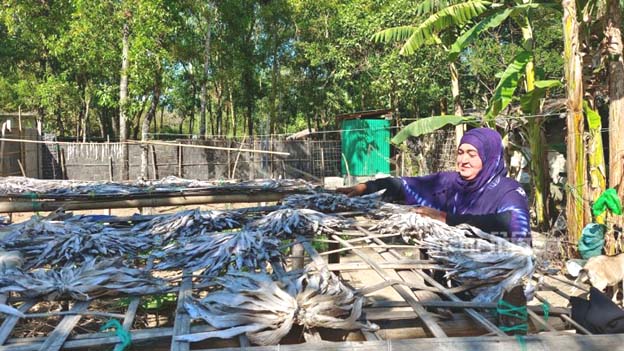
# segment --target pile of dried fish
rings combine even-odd
[[[121,229],[108,227],[100,224],[83,221],[81,216],[75,216],[67,218],[63,221],[51,221],[35,216],[28,221],[10,226],[10,234],[0,241],[0,248],[20,251],[26,259],[24,267],[27,269],[47,266],[62,266],[66,264],[83,262],[98,257],[125,257],[132,258],[137,257],[140,251],[152,248],[152,239],[144,237],[132,237],[128,232]]]
[[[506,240],[484,232],[476,228],[466,225],[460,225],[456,227],[449,227],[445,224],[439,223],[440,230],[435,230],[430,232],[420,240],[416,240],[423,248],[428,249],[429,256],[444,265],[451,269],[446,273],[447,277],[454,279],[463,284],[485,284],[487,286],[474,290],[479,294],[472,300],[478,302],[493,302],[499,299],[505,287],[514,285],[526,277],[530,277],[534,271],[533,252],[531,248],[514,244]]]
[[[225,212],[221,211],[201,211],[198,209],[193,209],[170,214],[166,214],[160,215],[147,222],[142,222],[133,226],[132,231],[135,233],[142,233],[148,236],[157,237],[160,242],[165,243],[174,240],[201,235],[214,231],[237,228],[241,226],[240,222],[242,215],[240,212],[232,211]]]
[[[352,221],[335,216],[308,209],[295,209],[285,208],[270,213],[257,220],[248,223],[245,228],[256,230],[271,235],[289,238],[298,235],[335,234],[335,229],[341,229],[348,228]]]
[[[298,208],[311,209],[322,212],[327,212],[368,211],[377,208],[381,205],[381,195],[376,193],[357,197],[349,197],[343,194],[338,193],[318,192],[311,194],[296,194],[285,197],[282,201],[283,206],[291,208]]]
[[[82,232],[84,230],[80,224],[70,223],[66,226],[65,222],[52,220],[48,217],[43,217],[36,215],[23,222],[5,226],[0,229],[0,247],[4,244],[10,244],[15,241],[30,240],[34,239],[37,235],[60,235],[74,231]]]
[[[424,238],[426,235],[435,231],[452,231],[454,228],[447,226],[441,226],[441,222],[413,212],[404,212],[400,213],[388,213],[389,215],[383,219],[377,222],[374,226],[369,229],[372,231],[376,231],[381,234],[392,234],[401,235],[406,242],[410,242],[411,240]]]
[[[160,260],[155,266],[156,269],[163,269],[186,268],[192,271],[204,269],[203,275],[210,277],[216,276],[225,269],[246,270],[265,269],[267,260],[281,260],[282,256],[279,250],[280,242],[278,238],[265,235],[259,231],[241,230],[232,232],[212,233],[205,236],[201,236],[179,242],[174,242],[160,250],[152,253],[154,257]]]
[[[287,279],[276,281],[266,274],[237,273],[217,279],[223,290],[211,293],[202,300],[189,300],[184,305],[192,318],[204,320],[212,326],[220,330],[211,332],[183,335],[175,338],[180,341],[194,342],[210,338],[229,338],[244,333],[252,343],[259,345],[276,345],[289,332],[294,324],[301,325],[306,329],[318,327],[349,330],[355,329],[378,330],[375,324],[358,322],[362,311],[362,297],[357,296],[328,270],[314,273],[306,273],[298,279]]]
[[[310,184],[302,180],[283,179],[279,180],[268,179],[252,180],[243,182],[231,181],[209,181],[191,180],[170,176],[160,180],[148,181],[138,180],[134,182],[83,181],[67,180],[45,180],[23,177],[0,177],[0,196],[7,196],[23,194],[30,194],[31,196],[50,195],[61,196],[94,195],[115,195],[165,192],[177,192],[196,189],[207,190],[216,190],[224,192],[230,191],[263,190],[306,190],[311,188]]]
[[[58,270],[50,270],[38,269],[28,273],[17,270],[11,270],[0,276],[0,293],[7,293],[12,292],[17,293],[26,298],[37,298],[42,297],[50,300],[54,300],[69,297],[79,300],[88,300],[108,295],[117,295],[121,293],[132,295],[142,295],[164,293],[167,289],[167,284],[163,280],[155,278],[143,271],[122,266],[119,261],[111,260],[96,261],[91,259],[80,267],[66,266]]]

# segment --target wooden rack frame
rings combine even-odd
[[[396,249],[365,229],[361,224],[354,230],[331,236],[331,239],[357,257],[360,261],[326,264],[327,256],[316,251],[309,238],[298,236],[294,242],[301,245],[307,255],[306,260],[313,262],[317,267],[326,267],[337,273],[344,271],[373,272],[378,276],[380,282],[366,286],[353,286],[356,290],[365,295],[390,286],[401,296],[402,301],[378,301],[365,306],[364,312],[366,319],[377,322],[409,322],[412,335],[410,339],[389,338],[383,328],[379,332],[357,331],[363,340],[332,342],[323,340],[323,331],[308,330],[305,343],[265,347],[251,347],[245,336],[230,341],[233,347],[220,350],[291,350],[295,351],[316,350],[320,348],[335,350],[407,350],[424,349],[428,351],[445,350],[523,350],[516,337],[508,336],[497,327],[492,316],[487,312],[496,308],[495,303],[478,303],[463,301],[449,289],[443,286],[423,270],[436,266],[434,262],[419,260],[408,260]],[[13,329],[19,321],[18,317],[7,316],[0,326],[0,351],[17,351],[75,349],[104,346],[110,347],[121,341],[112,333],[98,332],[69,336],[83,315],[123,316],[122,327],[130,333],[134,344],[158,341],[160,346],[170,345],[170,350],[181,351],[190,350],[190,343],[174,341],[174,336],[215,330],[206,324],[194,325],[182,306],[185,300],[200,289],[194,287],[191,272],[184,272],[177,288],[177,306],[172,327],[165,327],[135,330],[131,329],[142,297],[133,297],[123,315],[89,310],[90,302],[75,301],[51,333],[45,337],[23,338],[10,338]],[[529,306],[530,335],[522,338],[528,350],[566,349],[566,351],[616,349],[624,343],[624,335],[593,335],[572,320],[568,308],[553,306],[550,311],[551,318],[545,321],[538,306]],[[554,279],[567,284],[575,284],[562,277],[549,278],[536,275],[533,280],[542,280],[541,289],[535,296],[541,301],[546,301],[542,295],[547,290],[564,297],[568,297],[564,292],[548,283],[545,278]],[[441,319],[431,308],[446,308],[454,311],[451,319]],[[21,302],[18,309],[26,315],[39,302],[30,300]],[[286,268],[272,262],[274,271],[280,275]],[[445,299],[428,300],[433,291]],[[1,304],[12,299],[0,295]],[[579,330],[582,334],[576,334],[572,328]]]

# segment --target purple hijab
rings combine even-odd
[[[482,161],[483,167],[474,180],[463,180],[458,171],[434,173],[429,175],[416,177],[402,177],[402,181],[406,204],[426,206],[457,214],[474,213],[487,213],[492,211],[493,201],[477,201],[487,189],[496,187],[506,175],[507,171],[504,164],[502,139],[496,131],[486,128],[477,128],[466,132],[460,141],[460,145],[466,143],[475,147]]]
[[[464,213],[475,204],[476,201],[489,186],[495,186],[500,182],[500,178],[506,176],[507,172],[504,161],[503,143],[500,134],[494,130],[487,128],[476,128],[465,133],[459,144],[470,144],[476,148],[482,161],[483,167],[474,180],[466,180],[461,177],[459,172],[455,173],[454,186],[455,194],[452,200],[453,213]]]

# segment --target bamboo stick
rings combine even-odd
[[[411,291],[401,286],[393,285],[393,288],[400,294],[403,299],[408,302],[414,311],[423,322],[429,331],[437,338],[445,338],[447,335],[437,323],[429,312],[424,309],[412,294]],[[391,276],[388,275],[378,264],[368,257],[360,250],[354,248],[353,252],[372,267],[383,280],[387,281],[400,276],[394,271],[390,271]],[[345,241],[337,235],[332,235],[332,238],[338,241],[343,245],[347,247],[352,247],[352,245]]]
[[[6,201],[0,202],[0,213],[7,212],[25,212],[52,211],[62,208],[66,210],[80,210],[118,208],[128,208],[149,207],[172,206],[214,203],[243,203],[266,202],[274,202],[280,200],[289,193],[265,193],[237,194],[201,195],[199,196],[183,195],[168,197],[158,197],[150,198],[119,200],[109,200],[105,201],[97,200],[57,201]]]

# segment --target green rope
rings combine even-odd
[[[105,325],[101,327],[100,331],[103,331],[107,329],[111,328],[115,329],[115,333],[119,338],[121,343],[117,343],[113,351],[122,351],[131,344],[131,334],[125,330],[117,319],[110,319]]]
[[[549,318],[550,306],[550,304],[546,301],[543,305],[542,303],[542,308],[544,316],[544,321],[547,322]]]
[[[35,200],[39,199],[38,198],[38,194],[34,192],[25,192],[24,195],[27,198],[31,200],[32,211],[35,212],[39,212],[41,209],[42,211],[42,206],[40,202]]]
[[[526,351],[527,349],[527,345],[525,337],[522,335],[516,335],[516,339],[520,345],[522,351]]]
[[[502,315],[512,317],[525,322],[511,326],[502,326],[498,327],[504,332],[519,331],[528,332],[528,325],[526,322],[528,317],[528,313],[526,305],[520,306],[515,306],[501,299],[500,299],[497,306],[496,311],[498,315]]]

